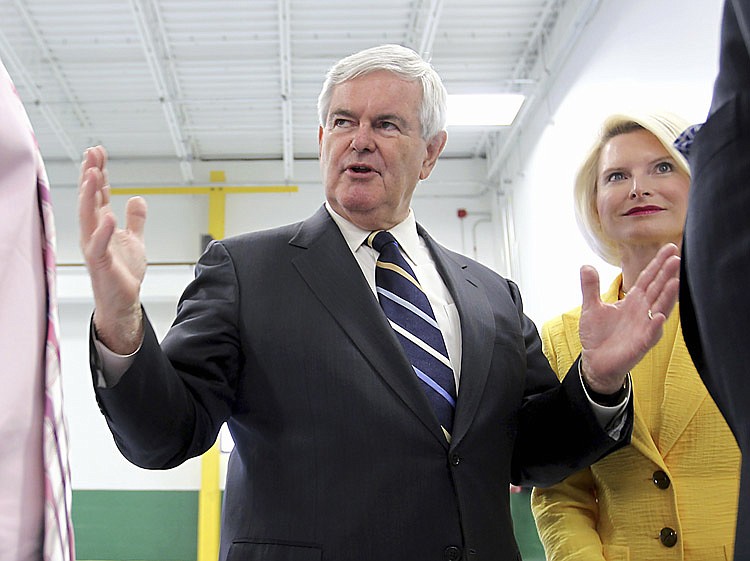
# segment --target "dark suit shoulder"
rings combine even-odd
[[[298,223],[289,224],[268,229],[242,233],[219,240],[219,243],[225,246],[230,253],[248,244],[261,243],[265,244],[272,243],[288,243],[291,238],[298,232],[303,222],[296,222]]]
[[[468,275],[475,278],[483,284],[486,288],[491,287],[498,287],[511,293],[515,301],[519,293],[519,290],[514,282],[504,277],[489,267],[473,259],[455,251],[449,249],[434,240],[423,228],[419,227],[420,236],[424,239],[428,247],[432,253],[445,261],[451,261]]]
[[[342,239],[341,234],[323,205],[315,213],[305,220],[268,229],[243,233],[223,239],[221,243],[231,255],[240,252],[246,252],[253,248],[268,251],[290,245],[302,248],[310,246],[317,240],[326,238],[326,234],[335,233]]]

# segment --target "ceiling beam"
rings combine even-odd
[[[178,158],[183,179],[187,183],[191,183],[194,179],[191,162],[193,157],[189,138],[183,127],[184,120],[180,114],[176,100],[181,99],[179,84],[161,15],[152,0],[129,0],[149,68],[152,74],[168,129]]]
[[[87,128],[91,128],[91,123],[87,116],[79,104],[78,99],[69,86],[68,81],[64,76],[56,57],[52,52],[43,37],[36,23],[30,13],[23,0],[13,0],[14,6],[23,19],[30,34],[43,56],[44,60],[55,77],[66,97],[71,109],[79,121],[81,127]]]
[[[415,46],[417,39],[419,18],[423,5],[426,0],[416,0],[412,9],[409,23],[404,41],[404,46],[411,48],[416,50]]]
[[[293,180],[293,170],[294,154],[292,103],[291,56],[291,33],[289,0],[278,0],[278,17],[280,56],[280,63],[282,124],[284,179],[287,183]]]
[[[414,4],[411,14],[404,45],[413,49],[419,53],[425,60],[429,60],[434,42],[437,28],[441,17],[444,4],[444,0],[417,0]],[[420,23],[423,18],[425,21],[423,25]],[[423,17],[423,12],[427,14]],[[419,40],[419,46],[416,45]]]
[[[436,33],[441,17],[444,4],[444,0],[431,0],[425,24],[422,32],[420,46],[418,51],[425,60],[430,60]]]
[[[45,101],[41,92],[36,86],[33,78],[29,73],[3,32],[0,29],[0,55],[14,81],[29,93],[31,99],[26,99],[26,103],[33,103],[40,111],[60,143],[68,157],[74,162],[80,161],[82,151],[76,147],[57,115]]]
[[[500,175],[512,151],[517,145],[516,139],[521,133],[525,124],[541,107],[564,64],[580,37],[584,28],[593,17],[602,0],[550,0],[544,10],[544,15],[538,22],[531,39],[515,68],[512,80],[517,88],[519,84],[534,84],[519,112],[509,130],[499,131],[490,135],[487,140],[488,180],[493,183]]]

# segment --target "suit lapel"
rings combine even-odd
[[[462,264],[441,246],[434,242],[424,229],[418,226],[419,234],[424,240],[434,259],[437,269],[453,298],[460,316],[462,345],[462,355],[459,387],[452,439],[452,446],[457,445],[469,429],[482,396],[489,372],[493,348],[495,328],[492,309],[484,291],[477,280],[470,274],[468,258]]]
[[[421,387],[403,350],[338,228],[325,209],[321,208],[317,213],[303,223],[295,236],[290,240],[290,244],[307,250],[291,261],[306,283],[376,372],[436,438],[447,446],[446,442],[430,404]]]

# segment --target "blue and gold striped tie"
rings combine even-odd
[[[380,253],[376,265],[376,288],[379,301],[407,356],[448,438],[452,430],[456,393],[454,374],[449,361],[445,343],[431,306],[412,269],[402,254],[397,242],[391,233],[379,230],[368,235],[367,244]]]

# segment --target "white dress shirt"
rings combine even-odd
[[[414,215],[410,208],[409,214],[403,222],[388,230],[396,239],[404,256],[413,270],[423,290],[427,296],[444,339],[453,371],[457,389],[459,384],[462,346],[459,314],[452,297],[437,270],[435,264],[423,239],[418,236]],[[326,202],[326,208],[341,232],[360,267],[376,299],[377,299],[375,276],[378,253],[364,242],[371,232],[360,228],[340,216]]]

